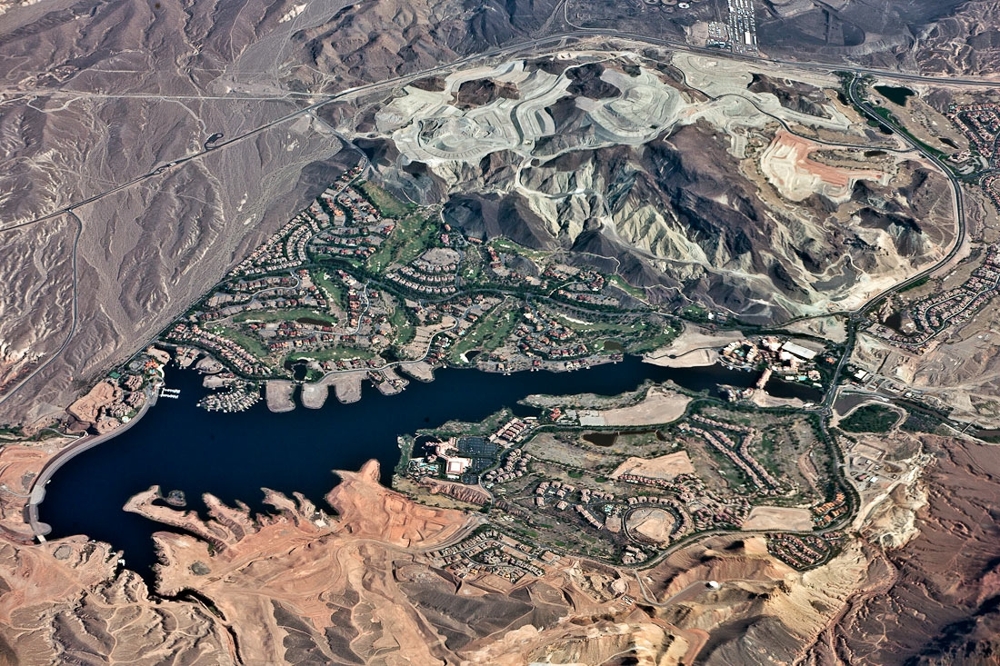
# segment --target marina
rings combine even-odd
[[[163,527],[120,509],[131,496],[155,484],[185,493],[189,510],[204,510],[201,495],[209,492],[228,504],[245,501],[255,511],[263,511],[261,487],[288,493],[299,491],[318,504],[336,482],[332,469],[355,470],[372,457],[380,460],[384,483],[388,483],[399,456],[397,437],[454,419],[476,422],[506,405],[523,417],[537,412],[517,402],[530,394],[560,395],[587,392],[611,395],[633,390],[646,381],[672,381],[689,390],[718,393],[718,385],[749,387],[757,382],[759,374],[716,367],[674,369],[643,363],[638,357],[626,356],[623,360],[572,373],[522,372],[509,375],[452,369],[438,371],[433,382],[416,382],[397,395],[385,395],[366,382],[351,387],[356,402],[329,401],[320,409],[300,409],[275,415],[260,401],[238,415],[207,411],[197,406],[198,402],[220,394],[206,394],[200,373],[167,366],[165,381],[178,398],[158,401],[131,429],[72,459],[55,474],[47,488],[45,501],[38,506],[40,519],[52,526],[51,538],[80,534],[109,542],[124,551],[130,566],[147,577],[155,560],[152,534]],[[783,395],[801,390],[795,385],[770,385],[769,389]]]

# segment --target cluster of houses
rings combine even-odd
[[[988,159],[994,158],[996,151],[996,146],[1000,132],[1000,105],[989,103],[966,105],[956,105],[950,108],[948,117],[959,126],[965,128],[965,133],[980,154]]]
[[[434,337],[426,360],[431,363],[443,363],[447,356],[447,350],[470,331],[480,318],[491,311],[502,302],[501,298],[494,296],[486,296],[482,294],[471,296],[460,297],[446,303],[436,304],[429,307],[417,306],[416,311],[417,317],[426,322],[433,321],[440,321],[446,316],[455,318],[457,324],[456,328],[439,333]]]
[[[483,275],[494,284],[519,288],[527,286],[536,287],[543,287],[547,284],[538,275],[538,268],[533,262],[518,254],[494,247],[494,243],[488,243],[482,247],[487,255],[487,265]],[[473,238],[467,238],[471,244],[481,244],[480,240]]]
[[[967,175],[996,166],[997,156],[997,145],[1000,140],[1000,105],[993,103],[981,103],[968,105],[953,105],[949,110],[948,117],[963,129],[972,146],[972,150],[965,150],[950,156],[950,160],[959,165],[958,172]],[[980,183],[984,191],[998,209],[1000,209],[1000,175],[993,173],[986,173]]]
[[[522,322],[515,328],[514,335],[517,340],[517,349],[528,356],[540,356],[546,359],[565,359],[585,356],[590,352],[584,343],[574,344],[570,341],[577,335],[572,329],[530,305],[526,305],[522,312]]]
[[[542,273],[543,280],[540,286],[544,288],[553,282],[560,283],[560,287],[553,292],[554,296],[570,301],[603,307],[613,307],[619,305],[619,298],[602,293],[607,283],[603,275],[593,270],[584,270],[562,264],[554,263],[548,265]]]
[[[512,449],[506,456],[502,465],[493,470],[489,470],[483,475],[484,487],[489,488],[494,484],[505,483],[524,476],[528,470],[528,464],[531,459],[531,455],[523,453],[521,449]]]
[[[837,492],[833,499],[817,506],[812,509],[814,523],[817,528],[823,528],[828,526],[836,520],[848,512],[848,507],[846,497],[843,492]]]
[[[739,527],[749,514],[751,507],[748,498],[740,496],[721,498],[706,488],[704,483],[697,475],[681,474],[671,480],[651,478],[632,474],[622,474],[615,480],[627,483],[660,488],[677,497],[641,495],[625,497],[625,501],[631,507],[649,504],[669,505],[679,519],[673,534],[687,534],[691,529],[705,530],[727,525]]]
[[[226,289],[233,292],[242,293],[257,293],[265,290],[274,289],[284,289],[296,287],[299,282],[291,275],[280,275],[278,276],[265,276],[247,280],[241,280],[227,284]],[[213,297],[225,295],[225,292],[219,292]]]
[[[404,390],[409,383],[408,380],[401,377],[394,371],[390,368],[384,368],[377,370],[370,370],[366,376],[376,389],[384,395],[394,395]],[[372,360],[377,362],[376,358]]]
[[[525,419],[514,417],[502,425],[493,433],[488,437],[488,441],[507,447],[515,443],[523,441],[532,430],[534,418],[529,416],[530,421]]]
[[[554,563],[559,557],[547,551],[541,552],[536,559],[536,548],[490,528],[458,544],[430,552],[429,556],[434,560],[436,565],[445,568],[460,578],[490,573],[515,583],[528,574],[538,577],[544,575],[544,569],[534,562],[540,560],[545,563]]]
[[[627,565],[639,564],[647,560],[650,555],[642,549],[632,545],[627,545],[624,549],[622,557],[622,564]]]
[[[616,534],[621,531],[622,514],[632,508],[651,505],[667,506],[679,519],[673,531],[674,535],[688,532],[692,526],[691,519],[673,498],[644,495],[631,495],[619,498],[614,493],[586,488],[579,489],[579,499],[575,501],[573,495],[578,491],[575,486],[564,482],[547,480],[539,483],[534,492],[533,504],[538,509],[551,508],[557,511],[564,511],[571,508],[586,522],[597,530],[605,529]]]
[[[350,183],[361,173],[356,167],[343,175],[335,184],[328,188],[307,208],[301,211],[256,249],[230,273],[231,277],[268,273],[295,267],[308,262],[310,248],[313,252],[364,259],[370,256],[395,228],[395,222],[383,219],[378,212]]]
[[[457,292],[455,273],[446,274],[438,273],[428,273],[417,269],[411,264],[389,273],[386,277],[400,286],[410,291],[425,295],[442,296],[451,295]]]
[[[573,285],[568,287],[559,289],[555,291],[555,295],[565,300],[596,306],[601,307],[614,307],[618,306],[620,302],[618,298],[610,295],[599,293],[593,293],[574,288],[580,285]]]
[[[964,324],[995,295],[1000,282],[1000,247],[991,244],[984,261],[961,286],[919,301],[908,308],[905,317],[901,322],[901,331],[895,331],[881,324],[875,324],[873,330],[882,337],[898,345],[917,351],[922,350],[927,342],[944,329]]]
[[[221,291],[214,294],[207,300],[203,310],[193,313],[189,319],[196,322],[216,321],[247,312],[256,312],[279,309],[306,308],[326,309],[329,303],[322,291],[313,283],[307,270],[297,270],[298,279],[288,277],[273,277],[239,283],[233,288],[242,288],[252,284],[262,285],[259,291],[230,294]]]
[[[536,506],[541,508],[547,506],[547,500],[550,494],[554,502],[553,506],[560,511],[567,509],[570,505],[567,498],[570,494],[576,492],[576,487],[572,485],[558,481],[543,481],[536,487],[535,494],[536,496],[534,501]]]
[[[212,393],[200,399],[197,406],[212,412],[232,413],[246,411],[262,399],[259,385],[255,382],[241,381],[231,382],[227,391]]]
[[[730,529],[741,527],[749,515],[752,507],[748,499],[740,495],[723,499],[713,498],[708,498],[688,504],[695,530],[699,531],[719,528]]]
[[[270,374],[269,369],[257,358],[242,346],[231,340],[220,335],[204,330],[197,323],[191,324],[179,322],[170,329],[166,336],[167,341],[177,343],[183,343],[197,346],[214,354],[222,359],[242,374],[249,377],[264,377]]]
[[[630,506],[635,506],[651,504],[658,504],[669,507],[677,520],[672,533],[673,536],[685,535],[693,529],[692,519],[674,498],[668,497],[657,497],[644,495],[627,497],[627,501]]]
[[[385,363],[382,359],[378,358],[367,357],[363,358],[359,355],[351,358],[334,359],[324,360],[318,364],[324,372],[362,370],[375,368]]]
[[[834,546],[830,539],[836,538],[817,535],[798,535],[786,533],[767,534],[767,546],[768,552],[797,570],[804,570],[822,563],[830,556]]]
[[[329,215],[321,219],[316,217],[308,209],[299,213],[257,248],[230,273],[231,277],[247,276],[256,274],[273,272],[296,267],[308,260],[307,247],[310,240],[320,231],[330,223]]]
[[[335,335],[333,326],[310,324],[287,320],[278,322],[254,322],[248,323],[248,328],[266,342],[268,350],[273,353],[311,347],[321,344],[336,344],[343,336]]]
[[[326,197],[327,206],[333,211],[332,225],[313,238],[312,250],[318,254],[355,258],[361,260],[369,258],[394,230],[397,224],[394,220],[382,218],[379,212],[353,188],[346,188],[335,201],[340,207],[333,204],[332,200],[336,192],[329,188],[321,198]]]
[[[989,174],[981,180],[982,187],[997,209],[1000,210],[1000,175],[996,174]]]
[[[701,422],[711,427],[711,429],[705,429],[685,423],[679,425],[680,430],[700,437],[740,469],[761,494],[770,495],[781,494],[781,485],[750,453],[749,446],[758,433],[753,429],[731,424],[724,424],[693,414],[692,420]],[[741,431],[742,436],[738,445],[720,428]]]
[[[109,432],[128,422],[146,403],[151,394],[163,387],[163,367],[170,359],[169,354],[151,346],[146,352],[131,359],[125,368],[116,369],[84,395],[68,407],[67,412],[77,420],[71,426],[71,431],[80,432],[92,427],[100,434]]]
[[[122,422],[127,422],[127,416],[136,412],[146,401],[145,393],[141,390],[141,378],[137,375],[128,375],[125,377],[138,379],[140,383],[136,388],[129,389],[123,380],[119,379],[118,385],[125,390],[120,393],[116,393],[116,400],[101,408],[101,416],[116,419]],[[103,419],[99,418],[99,422]]]

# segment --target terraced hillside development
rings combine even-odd
[[[763,65],[758,70],[721,59],[682,53],[657,59],[632,52],[612,53],[581,50],[453,72],[433,82],[416,81],[368,112],[375,123],[339,129],[362,140],[384,184],[414,200],[441,204],[448,225],[482,241],[504,235],[533,250],[570,252],[576,263],[616,273],[656,302],[679,308],[694,302],[719,314],[760,322],[855,308],[895,282],[935,263],[948,251],[956,235],[945,177],[916,151],[858,121],[857,111],[837,98],[838,79],[810,73],[797,80]],[[892,193],[913,190],[906,198]]]
[[[452,161],[475,162],[494,152],[508,149],[527,157],[534,152],[537,142],[556,134],[556,120],[547,109],[563,98],[575,96],[584,85],[579,82],[581,77],[614,94],[596,99],[589,98],[584,89],[578,103],[593,124],[596,145],[641,144],[667,129],[675,122],[680,101],[679,93],[648,71],[631,76],[590,63],[577,64],[567,60],[565,69],[559,75],[518,61],[493,68],[481,68],[458,72],[445,78],[441,90],[424,90],[414,85],[376,114],[376,129],[391,136],[402,154],[412,160],[430,164]],[[461,90],[472,83],[517,92],[508,97],[502,95],[481,105],[461,104]]]
[[[845,203],[851,199],[855,184],[862,179],[884,186],[888,185],[891,178],[890,172],[869,170],[851,170],[826,164],[810,157],[812,153],[821,150],[822,146],[808,139],[780,130],[760,158],[761,170],[783,197],[791,201],[800,202],[818,193],[836,203]]]
[[[165,2],[0,0],[0,425],[0,662],[23,664],[565,664],[992,664],[1000,652],[1000,556],[997,536],[1000,423],[1000,152],[1000,5],[984,0],[490,0]],[[533,396],[473,424],[427,417],[481,396],[444,397],[400,434],[392,407],[365,422],[349,453],[389,433],[383,465],[400,458],[389,488],[377,462],[353,459],[324,500],[266,490],[258,513],[227,490],[186,511],[184,491],[134,483],[125,509],[159,525],[154,568],[136,566],[130,524],[100,495],[129,485],[152,452],[134,424],[194,405],[166,386],[170,364],[200,372],[206,411],[287,411],[361,399],[364,382],[412,407],[439,368],[469,368],[521,377],[473,377],[475,386],[544,380],[565,388],[576,376],[531,375],[609,365],[587,377],[671,376],[704,391],[648,382],[622,395]],[[204,474],[188,493],[203,483],[236,482],[269,452],[285,458],[259,471],[290,489],[302,479],[289,450],[345,454],[325,441],[349,406],[322,414],[197,416],[212,425],[259,417],[294,425],[272,441],[200,430],[183,445],[206,442],[180,472]],[[39,518],[39,503],[59,506],[59,467],[97,445],[110,464],[77,467],[87,478],[52,531]],[[47,539],[101,513],[108,505],[113,546],[84,535]],[[180,459],[184,422],[163,430],[168,458]],[[643,369],[629,354],[688,372]]]

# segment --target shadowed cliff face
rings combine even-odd
[[[948,239],[950,221],[942,216],[947,193],[946,179],[917,164],[907,164],[890,187],[859,180],[847,204],[838,204],[818,194],[796,204],[772,196],[769,185],[746,176],[746,165],[729,153],[729,138],[705,122],[684,126],[643,145],[572,149],[587,131],[578,108],[555,120],[565,131],[538,142],[535,153],[557,152],[554,157],[530,160],[511,152],[493,153],[479,163],[455,167],[423,192],[428,199],[448,190],[443,216],[453,225],[480,239],[502,235],[534,249],[565,249],[573,261],[607,269],[609,256],[621,258],[620,272],[635,286],[657,287],[660,300],[687,302],[677,294],[736,313],[746,320],[768,322],[784,319],[836,294],[849,294],[861,270],[879,278],[927,261]],[[388,183],[401,183],[392,163],[382,167]]]

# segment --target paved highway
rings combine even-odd
[[[328,104],[382,89],[397,87],[426,76],[458,68],[478,60],[484,60],[531,49],[538,49],[563,43],[567,40],[599,35],[616,37],[666,47],[676,51],[692,53],[718,58],[738,60],[759,65],[774,64],[828,74],[841,71],[863,75],[868,74],[904,81],[931,82],[938,85],[984,87],[1000,87],[1000,82],[969,78],[949,78],[900,73],[887,70],[777,59],[765,60],[757,57],[740,55],[712,48],[695,47],[683,43],[615,30],[591,29],[573,25],[569,20],[564,19],[573,29],[542,38],[528,40],[492,49],[423,71],[351,88],[329,96],[237,136],[219,143],[210,148],[176,159],[113,187],[51,212],[17,224],[0,227],[0,234],[54,218],[123,190],[215,151],[225,148],[316,110]],[[244,99],[234,95],[233,100]]]
[[[932,266],[876,295],[856,310],[843,313],[848,316],[847,326],[848,336],[844,351],[832,376],[829,388],[822,404],[825,411],[829,413],[838,390],[838,384],[841,373],[851,355],[856,342],[857,330],[866,315],[879,303],[893,294],[901,291],[938,271],[949,263],[961,249],[965,241],[967,229],[963,196],[960,183],[951,170],[936,156],[930,153],[918,142],[896,128],[878,114],[874,110],[858,93],[858,77],[854,77],[849,85],[847,90],[850,101],[872,119],[904,141],[936,166],[948,179],[953,191],[956,225],[956,238],[948,253],[938,262]]]
[[[84,224],[76,214],[76,210],[198,159],[209,153],[225,149],[287,122],[313,112],[330,103],[385,89],[391,89],[420,78],[458,68],[474,62],[530,50],[538,51],[548,46],[557,47],[568,40],[596,36],[615,37],[718,58],[727,58],[758,64],[782,65],[792,68],[829,74],[835,71],[847,71],[859,76],[869,74],[900,81],[931,82],[937,85],[976,87],[999,87],[998,82],[968,78],[943,78],[901,73],[875,69],[783,60],[762,61],[755,57],[737,55],[715,49],[693,47],[671,41],[606,29],[591,29],[575,26],[571,29],[542,38],[528,40],[493,49],[419,72],[348,89],[320,100],[198,152],[178,158],[112,187],[30,220],[0,228],[0,233],[13,231],[68,214],[77,222],[77,228],[73,248],[73,302],[70,328],[64,343],[44,364],[0,399],[0,404],[17,393],[29,380],[55,360],[68,345],[77,328],[77,260],[78,246]],[[934,266],[874,297],[857,310],[849,313],[849,329],[848,348],[837,367],[831,389],[824,400],[824,406],[828,411],[836,392],[836,383],[853,347],[858,323],[871,308],[882,299],[901,290],[938,270],[954,257],[963,243],[966,231],[964,206],[958,181],[938,158],[926,152],[918,143],[901,133],[876,114],[867,103],[858,98],[856,77],[847,90],[852,102],[881,124],[895,133],[945,173],[951,182],[955,195],[957,232],[955,244],[945,258]],[[109,435],[80,440],[69,447],[65,453],[50,461],[34,486],[28,508],[29,518],[36,535],[42,536],[44,528],[37,520],[37,505],[44,495],[44,483],[61,464],[78,453],[122,432],[126,428],[120,428]],[[567,26],[572,24],[564,17]]]

